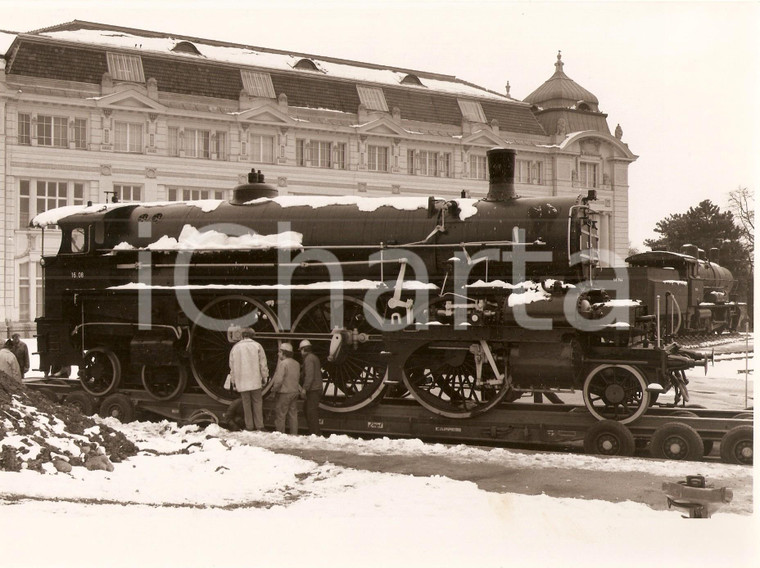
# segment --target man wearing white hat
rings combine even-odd
[[[323,387],[322,383],[321,364],[319,359],[313,351],[312,345],[309,340],[303,339],[299,345],[299,349],[302,359],[303,388],[305,393],[304,413],[310,434],[321,435],[321,431],[319,423],[319,404]]]
[[[294,435],[298,434],[298,415],[297,402],[301,388],[299,383],[300,375],[300,364],[293,358],[294,352],[291,343],[281,343],[279,350],[280,359],[272,379],[272,392],[276,394],[274,409],[276,431],[285,432],[286,418],[289,428],[289,433]]]

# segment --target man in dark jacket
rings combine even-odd
[[[310,434],[321,435],[321,430],[319,422],[319,404],[322,394],[323,389],[321,369],[321,364],[317,355],[313,353],[312,344],[307,340],[300,341],[299,348],[302,359],[302,365],[301,369],[303,380],[303,388],[305,392],[305,396],[304,413]]]
[[[16,357],[23,377],[30,368],[30,359],[27,345],[20,339],[20,335],[18,333],[14,333],[11,338],[12,343],[11,350]]]

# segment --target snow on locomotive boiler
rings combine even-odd
[[[685,392],[683,369],[694,366],[696,356],[673,348],[632,347],[638,302],[609,301],[605,291],[588,284],[596,263],[598,243],[592,192],[586,197],[519,198],[514,194],[514,150],[496,149],[489,151],[490,188],[486,199],[382,198],[278,196],[258,172],[234,190],[233,199],[176,203],[113,203],[55,210],[35,217],[33,226],[57,225],[63,234],[59,254],[45,258],[45,315],[38,320],[38,344],[43,369],[79,364],[81,386],[95,397],[137,386],[161,402],[175,400],[186,392],[203,392],[219,402],[231,402],[236,395],[224,388],[230,348],[241,327],[253,327],[273,364],[279,341],[309,338],[323,363],[324,388],[323,409],[337,413],[355,411],[388,397],[412,397],[432,413],[452,418],[468,418],[525,393],[582,388],[587,408],[596,418],[631,422],[644,413],[657,393],[671,388]]]

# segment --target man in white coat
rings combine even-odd
[[[10,378],[19,382],[20,384],[22,381],[22,373],[17,359],[11,349],[12,343],[9,338],[0,348],[0,371],[1,371]]]
[[[255,332],[250,328],[245,328],[241,333],[242,339],[232,347],[229,358],[229,364],[232,383],[241,396],[246,430],[264,430],[262,392],[263,383],[269,375],[266,355],[262,346],[254,340]]]

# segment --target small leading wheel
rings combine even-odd
[[[497,377],[480,344],[469,342],[426,343],[413,352],[404,363],[403,380],[412,396],[426,409],[436,414],[450,418],[468,418],[485,412],[502,402],[511,391],[510,387],[503,374]],[[499,368],[506,368],[506,352],[493,343],[489,348],[492,356]],[[481,366],[481,375],[478,379],[477,366]]]
[[[601,364],[591,370],[584,383],[583,390],[584,402],[590,413],[599,420],[611,419],[624,424],[631,423],[644,414],[650,405],[650,394],[647,390],[647,383],[641,372],[635,367],[629,365]]]
[[[293,325],[294,335],[330,334],[336,326],[347,332],[347,336],[358,338],[354,343],[342,346],[332,362],[327,360],[331,345],[329,341],[312,341],[314,353],[319,357],[322,366],[323,394],[319,408],[333,412],[351,412],[369,405],[383,397],[386,388],[387,363],[383,353],[383,343],[372,339],[381,332],[381,319],[371,307],[361,300],[348,296],[342,296],[334,300],[330,297],[316,299],[300,312]],[[341,307],[343,316],[338,315]]]
[[[232,325],[243,325],[251,328],[258,333],[274,333],[280,331],[276,316],[264,302],[242,295],[230,295],[211,300],[201,311],[201,316],[191,330],[190,341],[190,360],[192,372],[200,387],[212,398],[225,404],[229,404],[238,396],[235,392],[224,388],[225,379],[229,373],[229,356],[232,346],[227,337],[227,328]],[[266,354],[270,375],[275,370],[279,340],[276,339],[255,338]],[[263,388],[264,395],[272,385],[267,381]],[[265,382],[270,377],[264,377]]]
[[[187,371],[185,367],[181,365],[163,366],[143,366],[141,370],[141,378],[146,391],[154,398],[161,401],[168,401],[174,399],[185,390],[187,383]]]
[[[626,456],[632,456],[636,448],[636,443],[632,433],[627,427],[619,422],[612,420],[602,420],[591,426],[584,437],[584,452],[592,454]]]
[[[135,418],[135,410],[129,398],[125,394],[116,393],[105,398],[101,403],[98,414],[102,417],[112,417],[116,418],[123,423],[132,422]]]
[[[740,425],[729,430],[720,441],[720,452],[721,460],[727,463],[747,465],[753,465],[753,427],[748,425]]]
[[[83,389],[94,396],[103,396],[115,391],[118,387],[121,380],[121,365],[117,355],[109,349],[104,347],[97,347],[87,351],[84,356],[82,365],[80,369],[80,382]]]
[[[660,459],[683,460],[691,461],[701,459],[704,455],[704,444],[696,430],[687,424],[676,422],[669,422],[656,429],[651,439],[650,447],[652,456]]]

